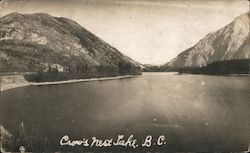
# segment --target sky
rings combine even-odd
[[[74,20],[87,29],[117,49],[124,54],[143,64],[162,64],[166,63],[183,51],[193,46],[208,33],[213,32],[223,27],[233,21],[235,17],[249,10],[249,2],[246,0],[0,0],[0,15],[2,16],[13,12],[26,13],[48,13],[53,16],[60,17],[65,17]]]

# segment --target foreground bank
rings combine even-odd
[[[0,89],[0,91],[3,91],[11,89],[25,86],[29,86],[33,85],[37,86],[52,85],[64,84],[75,83],[82,82],[99,81],[111,80],[120,79],[131,78],[137,76],[135,75],[127,75],[123,76],[109,77],[96,78],[84,79],[78,79],[62,81],[48,82],[29,82],[25,80],[23,76],[19,75],[14,75],[10,76],[1,76]]]

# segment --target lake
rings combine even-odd
[[[179,75],[171,73],[143,73],[143,75],[132,78],[104,81],[100,81],[66,84],[46,86],[35,86],[23,87],[1,92],[2,121],[2,125],[13,134],[12,150],[16,150],[21,145],[27,145],[30,151],[40,151],[49,150],[53,151],[64,150],[74,150],[78,151],[85,150],[91,150],[92,148],[59,146],[59,142],[63,135],[68,135],[72,140],[77,139],[96,137],[101,138],[114,138],[121,134],[128,138],[131,135],[137,138],[140,145],[146,136],[152,135],[154,140],[161,135],[165,135],[167,144],[162,146],[142,147],[135,149],[128,147],[110,147],[105,149],[113,151],[125,150],[130,151],[138,151],[142,150],[153,151],[177,151],[181,152],[200,151],[240,151],[247,150],[250,138],[250,76],[218,76],[196,75]],[[103,148],[94,148],[98,151],[102,151]]]

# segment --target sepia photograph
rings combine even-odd
[[[246,0],[0,0],[0,153],[7,153],[147,153],[250,153],[250,1]]]

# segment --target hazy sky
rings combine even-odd
[[[107,42],[125,54],[143,64],[147,63],[162,64],[167,62],[173,58],[179,53],[195,44],[208,33],[216,31],[229,23],[237,16],[249,10],[249,2],[246,0],[1,0],[0,4],[1,16],[13,12],[27,13],[44,12],[48,13],[54,16],[71,18],[93,33]]]

